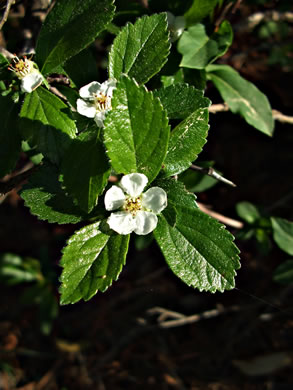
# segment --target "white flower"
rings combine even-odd
[[[24,92],[30,93],[34,90],[41,85],[44,80],[44,78],[37,68],[37,65],[33,61],[29,60],[24,56],[24,59],[20,59],[17,57],[13,58],[13,64],[10,64],[8,69],[14,72],[21,81],[21,90]]]
[[[168,27],[170,32],[170,36],[171,42],[173,42],[177,40],[182,34],[185,28],[185,20],[183,16],[179,16],[175,17],[171,12],[167,11],[167,15]]]
[[[106,192],[104,201],[106,210],[110,211],[119,210],[111,214],[107,221],[111,229],[120,234],[130,234],[132,231],[139,235],[146,235],[156,228],[158,221],[157,215],[167,206],[167,194],[161,187],[152,187],[143,194],[143,190],[147,184],[148,180],[144,174],[137,173],[133,173],[123,176],[118,186],[114,185]]]
[[[82,99],[77,99],[77,109],[78,113],[85,116],[89,118],[94,118],[94,119],[98,127],[103,127],[103,123],[105,119],[107,112],[112,109],[111,102],[113,91],[116,86],[116,80],[110,79],[101,84],[95,81],[90,83],[83,87],[79,91],[80,96]]]

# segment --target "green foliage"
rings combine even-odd
[[[187,284],[197,288],[201,291],[205,290],[211,292],[228,290],[234,288],[235,270],[239,268],[238,253],[238,249],[233,243],[233,236],[225,230],[224,226],[219,223],[199,210],[197,206],[186,202],[186,196],[181,187],[177,186],[176,205],[177,217],[175,226],[171,226],[163,215],[160,216],[158,227],[153,233],[164,255],[169,266],[174,273]]]
[[[64,65],[64,69],[66,73],[75,86],[79,88],[99,78],[96,61],[89,49],[85,49],[73,57],[70,58]]]
[[[37,281],[40,277],[40,269],[39,262],[34,259],[30,258],[23,258],[15,254],[9,253],[4,254],[0,255],[0,282],[10,285],[14,285],[19,283]]]
[[[81,299],[88,300],[99,291],[104,291],[112,284],[113,280],[117,280],[122,268],[125,263],[129,240],[129,236],[111,235],[100,232],[100,221],[91,225],[86,226],[77,232],[71,237],[66,248],[64,249],[61,264],[63,271],[60,279],[62,283],[60,290],[61,294],[61,304],[75,303]]]
[[[69,145],[71,141],[75,136],[76,130],[75,122],[71,118],[68,106],[64,103],[56,96],[42,87],[40,87],[31,93],[26,95],[20,114],[22,121],[22,130],[23,134],[29,141],[32,146],[36,145],[39,151],[54,164],[59,164],[65,151]]]
[[[219,29],[210,36],[207,34],[205,26],[202,24],[197,24],[189,27],[187,31],[184,31],[178,43],[178,51],[183,55],[180,66],[195,69],[203,69],[208,65],[224,54],[232,43],[233,35],[232,29],[230,24],[228,21],[224,21],[219,27]]]
[[[184,16],[186,20],[187,25],[191,25],[197,23],[201,21],[212,13],[219,0],[206,0],[204,1],[200,0],[193,0],[193,3],[189,10],[184,14]]]
[[[88,213],[95,207],[98,201],[98,197],[103,191],[107,183],[110,172],[110,168],[103,144],[100,138],[99,129],[95,126],[76,137],[68,148],[63,159],[61,167],[61,172],[63,176],[63,183],[67,191],[76,199],[78,204],[81,209]]]
[[[182,172],[187,169],[196,158],[201,151],[203,146],[206,142],[207,133],[209,128],[208,121],[208,113],[207,109],[198,109],[183,121],[172,131],[170,139],[166,157],[164,161],[164,176],[171,176]]]
[[[210,100],[204,97],[203,96],[203,91],[198,90],[193,87],[183,83],[177,83],[154,91],[154,96],[159,98],[162,104],[168,115],[169,119],[184,119],[195,111],[201,108],[207,108],[210,104]]]
[[[245,202],[241,202],[237,203],[236,208],[237,214],[245,221],[250,224],[252,224],[259,220],[261,216],[258,210],[252,203],[244,201]]]
[[[134,80],[123,77],[118,84],[112,100],[112,111],[109,112],[105,122],[104,137],[107,153],[111,161],[111,165],[116,172],[126,174],[136,172],[145,174],[149,178],[149,183],[156,177],[160,170],[167,150],[169,135],[169,128],[166,114],[159,100],[155,98],[152,93],[147,91],[144,87],[139,87]]]
[[[120,33],[115,39],[109,55],[109,77],[119,79],[122,73],[134,79],[140,84],[145,83],[161,69],[165,63],[169,52],[170,44],[168,40],[167,22],[166,13],[149,16],[145,16],[141,18],[133,25],[129,23],[124,27]]]
[[[273,232],[273,237],[275,241],[280,248],[287,253],[291,255],[293,255],[293,222],[291,222],[285,219],[281,218],[272,217],[271,220]]]
[[[77,54],[89,45],[107,25],[112,20],[114,13],[114,9],[113,0],[78,0],[62,1],[64,0],[57,0],[53,8],[47,17],[43,25],[37,42],[36,51],[36,60],[43,74],[53,73],[58,66]]]
[[[289,259],[283,263],[278,266],[274,272],[273,279],[276,282],[281,284],[285,284],[285,285],[293,283],[293,259]]]
[[[45,164],[36,171],[30,178],[28,183],[23,188],[20,193],[25,202],[25,205],[30,208],[30,212],[42,220],[46,220],[51,223],[65,224],[72,223],[78,223],[83,219],[84,213],[76,206],[74,204],[71,198],[67,196],[64,190],[62,190],[60,182],[58,180],[59,174],[57,168],[49,164]]]
[[[248,123],[264,133],[270,136],[273,134],[274,124],[271,107],[267,98],[255,85],[241,77],[238,72],[229,66],[225,65],[210,65],[207,69],[208,74],[207,75],[208,79],[212,80],[224,100],[228,105],[232,112],[241,114]]]
[[[18,116],[18,106],[12,102],[10,95],[4,97],[0,95],[1,118],[0,135],[0,177],[2,177],[8,173],[13,170],[19,157],[20,152],[21,148],[21,141],[19,125]]]

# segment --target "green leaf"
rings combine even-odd
[[[276,270],[274,271],[273,280],[278,283],[283,284],[288,284],[293,283],[293,260],[291,259],[289,259],[282,264],[278,266]]]
[[[145,87],[139,87],[134,81],[124,76],[117,86],[112,99],[112,111],[110,111],[105,121],[104,135],[107,152],[114,170],[118,173],[126,174],[136,172],[145,174],[148,178],[150,183],[157,175],[160,170],[166,154],[169,136],[169,128],[166,114],[159,100],[153,97],[152,93],[147,91]]]
[[[273,237],[275,241],[280,248],[287,253],[291,255],[293,255],[293,222],[291,222],[285,219],[272,217],[271,220],[273,231]]]
[[[9,285],[14,285],[19,283],[30,282],[38,280],[40,276],[40,263],[36,260],[32,258],[23,258],[17,255],[9,253],[4,254],[0,255],[0,282]]]
[[[212,80],[216,87],[219,91],[223,99],[228,105],[232,112],[241,114],[248,123],[262,132],[270,136],[273,134],[274,124],[271,107],[267,98],[255,85],[241,77],[237,71],[227,65],[210,65],[207,69],[207,75],[208,79]]]
[[[46,220],[51,223],[65,224],[72,223],[77,223],[86,218],[84,214],[77,206],[75,206],[71,198],[67,196],[64,190],[62,190],[61,185],[58,179],[59,174],[57,168],[48,164],[41,167],[31,176],[28,183],[23,188],[20,193],[20,196],[25,200],[25,206],[29,207],[32,214],[37,216],[40,220]]]
[[[64,268],[60,279],[62,283],[60,290],[61,294],[61,304],[75,303],[81,299],[88,300],[92,297],[99,291],[103,292],[111,285],[113,280],[117,280],[125,262],[127,253],[130,235],[113,235],[111,236],[100,231],[100,222],[86,226],[77,232],[69,239],[68,244],[63,251],[63,256],[60,265]]]
[[[19,106],[13,103],[13,102],[9,96],[4,97],[0,96],[1,123],[0,130],[0,177],[2,177],[13,170],[18,160],[20,154],[21,148],[21,141],[19,125],[18,114]]]
[[[9,62],[7,58],[0,53],[0,79],[2,80],[6,80],[8,75],[9,79],[10,78],[11,78],[11,73],[13,72],[9,72],[8,68],[9,64]],[[10,77],[9,77],[9,73],[10,75]]]
[[[198,0],[194,0],[192,5],[190,8],[184,15],[187,25],[191,25],[195,24],[199,22],[212,13],[212,12],[219,1],[220,0],[204,0],[206,1]]]
[[[218,222],[204,213],[194,204],[192,208],[190,202],[185,203],[186,195],[182,194],[182,200],[180,200],[181,191],[179,187],[177,189],[177,217],[175,227],[171,226],[165,218],[163,214],[159,216],[159,222],[157,227],[154,231],[154,235],[160,247],[171,270],[183,281],[188,285],[198,288],[201,291],[205,290],[211,292],[228,290],[234,288],[235,284],[234,278],[236,273],[235,270],[240,267],[238,253],[240,252],[233,242],[233,236]]]
[[[125,74],[134,79],[140,84],[146,83],[150,78],[160,71],[167,60],[170,47],[166,14],[155,14],[151,16],[144,16],[136,21],[134,25],[128,23],[114,40],[109,56],[109,77],[119,79],[121,74]]]
[[[219,27],[218,31],[213,33],[211,36],[207,35],[204,24],[197,24],[192,26],[186,31],[184,31],[178,42],[178,50],[183,56],[180,66],[195,69],[204,69],[209,64],[221,56],[224,55],[231,44],[233,39],[233,32],[230,23],[227,21],[223,21]]]
[[[184,83],[184,73],[182,68],[181,67],[174,75],[168,76],[161,76],[161,81],[163,85],[164,88],[166,88],[174,84],[180,83]]]
[[[61,172],[63,175],[63,183],[70,195],[76,199],[81,209],[88,213],[95,207],[98,201],[98,197],[106,186],[108,178],[110,174],[110,166],[105,151],[103,143],[101,142],[98,128],[95,126],[93,128],[84,132],[75,139],[68,148],[61,165]]]
[[[92,43],[98,35],[107,25],[112,20],[114,13],[114,9],[113,0],[73,0],[67,1],[61,0],[57,0],[53,8],[46,18],[41,30],[37,43],[36,50],[36,60],[43,74],[47,74],[56,70],[58,66],[77,54]]]
[[[203,91],[198,90],[193,87],[183,83],[178,83],[169,86],[165,88],[161,88],[155,91],[154,92],[154,96],[159,98],[164,108],[167,112],[169,119],[183,119],[198,109],[201,108],[209,107],[211,101],[207,98],[203,97]]]
[[[67,74],[76,87],[79,88],[86,85],[91,82],[99,79],[97,64],[95,59],[92,53],[89,49],[86,49],[71,58],[64,64],[64,68]]]
[[[186,170],[197,157],[206,141],[207,134],[209,129],[208,120],[208,109],[198,109],[176,127],[171,133],[167,154],[164,163],[164,175],[167,176],[178,174]]]
[[[199,208],[196,202],[196,197],[193,193],[188,192],[182,182],[175,180],[171,178],[165,179],[166,178],[156,180],[155,185],[165,190],[167,194],[168,203],[167,208],[163,210],[163,214],[167,221],[170,226],[175,227],[178,212],[182,214],[184,212],[188,213],[190,209],[191,211],[195,208]]]
[[[237,203],[236,208],[237,214],[245,221],[250,224],[252,224],[259,220],[261,216],[260,215],[258,210],[252,203],[244,201],[245,202],[241,202]]]
[[[31,93],[26,95],[20,114],[22,121],[22,131],[32,146],[36,145],[39,151],[53,163],[58,165],[71,140],[75,137],[76,129],[75,123],[70,117],[70,112],[68,107],[56,96],[44,88],[40,87]]]

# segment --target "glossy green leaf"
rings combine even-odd
[[[107,25],[112,20],[114,13],[114,9],[113,0],[73,0],[67,1],[61,0],[57,0],[53,8],[46,18],[39,35],[36,48],[36,61],[40,68],[42,73],[47,74],[56,70],[58,66],[77,54],[92,43],[98,35]]]
[[[109,55],[109,77],[119,79],[121,74],[125,74],[134,79],[140,84],[146,83],[150,78],[160,71],[167,59],[169,53],[170,45],[168,36],[166,13],[156,14],[150,16],[144,16],[136,21],[134,25],[129,22],[115,39]]]
[[[291,255],[293,255],[293,222],[291,222],[285,219],[272,217],[271,220],[273,231],[273,237],[275,241],[280,248],[287,253]]]
[[[167,176],[178,174],[186,170],[197,157],[206,142],[206,139],[209,127],[208,122],[208,110],[203,108],[196,111],[178,125],[171,133],[167,154],[164,163],[164,175]]]
[[[41,167],[31,176],[27,184],[23,188],[20,193],[20,196],[25,200],[25,206],[29,207],[32,214],[37,216],[40,220],[46,220],[51,223],[65,224],[72,223],[77,223],[86,217],[84,214],[77,206],[75,206],[71,198],[62,190],[61,185],[58,179],[59,174],[57,169],[52,165],[47,164]]]
[[[75,137],[76,129],[75,123],[71,118],[69,108],[56,96],[44,88],[40,87],[31,93],[26,95],[20,114],[23,119],[21,124],[23,133],[32,146],[37,146],[38,150],[54,164],[58,164],[71,141]]]
[[[91,225],[86,226],[77,232],[69,239],[68,244],[64,249],[61,264],[63,271],[60,279],[62,283],[60,290],[61,294],[61,304],[75,303],[81,299],[88,300],[92,297],[99,291],[103,292],[118,278],[123,266],[125,263],[129,240],[130,235],[108,235],[100,231],[100,221]]]
[[[193,3],[189,10],[184,14],[184,16],[186,20],[187,25],[192,25],[197,23],[201,21],[206,17],[210,15],[219,1],[220,0],[206,0],[204,1],[200,0],[193,0]]]
[[[276,270],[274,271],[273,280],[278,283],[283,284],[288,284],[293,283],[293,259],[290,259],[286,261],[278,266]]]
[[[112,103],[113,109],[109,113],[105,121],[104,135],[107,152],[114,170],[118,173],[126,174],[136,172],[145,174],[149,178],[149,183],[156,177],[160,170],[166,154],[169,136],[169,128],[166,114],[159,100],[155,98],[152,93],[147,91],[144,86],[140,87],[132,80],[124,76],[118,84],[113,96]]]
[[[233,236],[218,222],[204,213],[194,205],[192,209],[189,204],[185,204],[186,195],[184,195],[180,201],[180,195],[177,195],[177,217],[175,226],[171,226],[163,215],[160,215],[158,225],[154,232],[154,235],[160,247],[171,270],[184,282],[188,285],[202,290],[213,292],[233,289],[235,285],[234,279],[236,272],[235,270],[240,267],[238,255],[239,251],[233,242]],[[176,192],[181,192],[179,186]]]
[[[13,102],[9,96],[3,97],[0,95],[1,124],[0,129],[0,177],[2,177],[13,170],[16,164],[20,154],[21,148],[21,141],[19,125],[18,114],[19,106],[13,103]]]
[[[186,31],[184,31],[178,43],[178,50],[183,56],[180,66],[195,69],[204,69],[206,66],[214,61],[225,53],[231,44],[233,39],[233,34],[231,26],[228,21],[224,21],[219,27],[219,29],[210,36],[206,32],[204,24],[197,24],[192,26]]]
[[[201,108],[209,107],[211,101],[207,98],[203,97],[203,91],[196,89],[192,86],[182,83],[176,83],[165,88],[161,88],[155,91],[154,92],[154,96],[159,98],[164,108],[167,112],[169,119],[183,119],[195,111]]]
[[[252,224],[256,222],[256,221],[260,219],[260,214],[258,210],[252,203],[244,201],[245,202],[241,202],[237,203],[236,208],[237,214],[245,221],[250,224]]]
[[[270,136],[273,134],[274,124],[271,107],[267,98],[255,85],[241,77],[239,73],[228,65],[210,65],[207,69],[207,77],[212,80],[216,87],[219,91],[223,99],[228,105],[232,112],[241,114],[247,122],[262,132]]]
[[[63,176],[63,183],[68,193],[76,199],[81,209],[88,213],[95,207],[98,201],[98,197],[102,192],[106,185],[110,172],[110,168],[103,144],[100,138],[99,130],[96,126],[84,132],[73,140],[66,152],[61,165],[61,172]]]

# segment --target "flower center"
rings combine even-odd
[[[13,61],[8,68],[9,70],[14,72],[18,78],[22,79],[24,77],[32,71],[33,69],[32,61],[28,60],[25,55],[24,58],[25,59],[20,59],[17,57],[13,58],[12,62]]]
[[[141,210],[142,208],[141,198],[139,197],[136,198],[132,197],[128,197],[125,201],[124,206],[123,204],[123,209],[128,212],[132,214],[132,216],[135,216],[137,212]]]
[[[107,96],[100,92],[99,93],[95,95],[95,104],[97,108],[99,111],[103,111],[111,109],[111,99]]]

